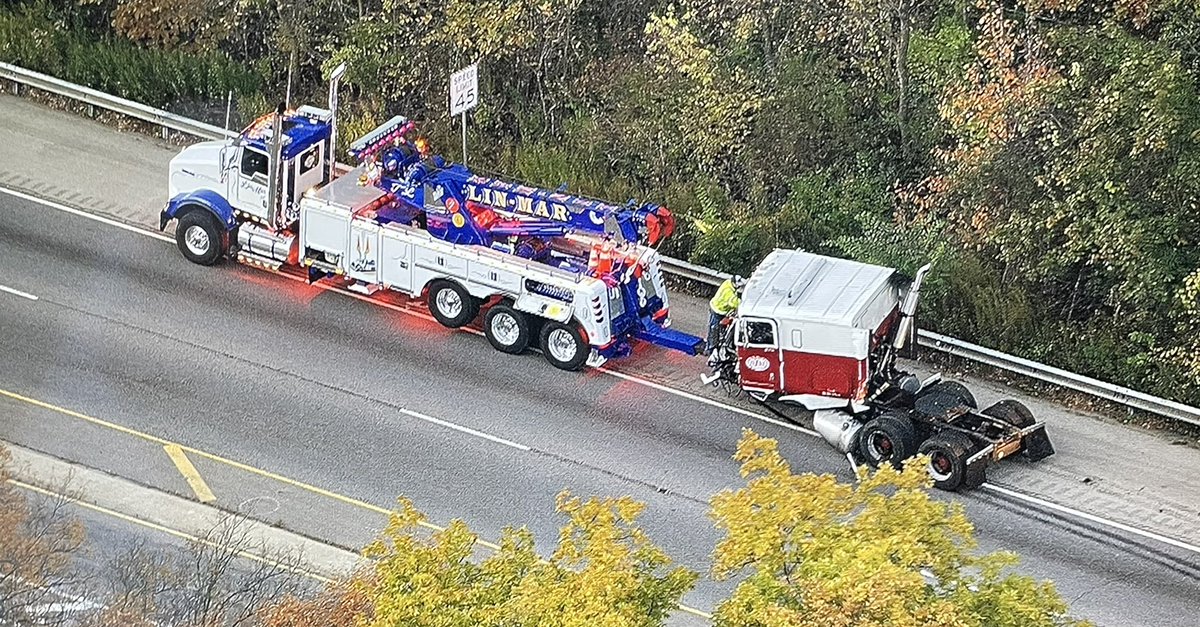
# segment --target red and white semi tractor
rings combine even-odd
[[[758,266],[746,283],[737,313],[726,320],[726,333],[709,361],[714,373],[704,379],[716,385],[730,382],[759,399],[799,405],[813,412],[813,426],[829,444],[856,460],[873,465],[901,462],[917,454],[930,455],[929,469],[937,487],[950,490],[975,487],[984,481],[987,463],[1022,452],[1032,460],[1039,460],[1055,452],[1044,428],[1024,405],[1014,400],[1002,400],[980,411],[973,395],[963,385],[931,376],[924,380],[896,368],[896,356],[914,341],[916,308],[927,265],[909,282],[894,269],[794,250],[774,250]]]

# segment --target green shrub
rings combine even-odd
[[[261,82],[257,76],[218,53],[147,49],[120,38],[91,32],[79,25],[50,19],[51,10],[39,2],[31,5],[17,5],[0,9],[0,60],[142,103],[161,108],[178,102],[223,100],[228,90],[240,95],[258,92]]]

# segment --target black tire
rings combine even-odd
[[[477,317],[479,310],[479,301],[472,296],[461,286],[451,281],[439,280],[431,283],[428,289],[428,306],[432,315],[439,323],[448,328],[459,328],[469,323]]]
[[[506,303],[500,303],[490,309],[484,319],[484,333],[490,344],[498,351],[510,354],[519,354],[526,350],[532,339],[531,325],[527,315],[514,309]]]
[[[969,469],[966,462],[976,450],[975,444],[969,436],[957,431],[945,430],[934,435],[920,445],[919,454],[929,456],[928,470],[935,486],[941,490],[953,491],[963,488],[978,487],[983,481],[983,468],[986,464],[986,460],[979,460],[976,464],[977,468]]]
[[[1031,411],[1023,404],[1016,400],[1008,399],[999,401],[985,409],[981,413],[997,419],[1020,429],[1031,426],[1037,422]]]
[[[1008,424],[1018,429],[1023,429],[1033,425],[1037,422],[1031,411],[1021,402],[1011,399],[1007,399],[998,402],[987,408],[982,413]],[[1054,454],[1054,448],[1044,428],[1023,436],[1021,444],[1021,451],[1032,461],[1037,461]]]
[[[543,326],[540,333],[540,346],[544,356],[549,363],[560,369],[570,371],[578,370],[586,361],[590,353],[591,348],[584,340],[582,335],[576,326],[555,321],[546,321]]]
[[[199,265],[210,266],[218,262],[226,253],[228,233],[212,214],[203,209],[192,209],[179,218],[176,227],[176,240],[178,248],[186,259]]]
[[[948,395],[956,399],[961,403],[973,409],[978,409],[978,404],[975,398],[968,388],[959,382],[953,381],[941,381],[920,392],[920,396],[924,396],[927,394],[943,394]]]
[[[907,416],[892,414],[883,414],[866,423],[863,428],[859,437],[859,455],[868,464],[874,467],[886,462],[897,468],[901,467],[903,461],[914,455],[917,450],[917,440],[916,430],[911,420]]]

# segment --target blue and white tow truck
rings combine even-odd
[[[178,249],[191,262],[208,266],[228,258],[270,271],[306,273],[308,281],[335,280],[345,288],[368,294],[388,290],[427,300],[433,317],[448,328],[467,326],[484,311],[483,332],[495,350],[516,354],[536,345],[554,367],[572,370],[630,354],[635,339],[695,355],[704,340],[669,328],[669,305],[658,253],[651,245],[672,231],[671,213],[659,205],[619,205],[476,175],[465,167],[430,154],[410,121],[395,117],[353,144],[350,153],[360,164],[338,177],[333,166],[334,115],[331,110],[307,106],[262,116],[232,140],[199,143],[185,148],[170,162],[169,202],[161,214],[160,229],[175,221]]]

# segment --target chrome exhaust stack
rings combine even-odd
[[[931,264],[926,264],[917,271],[916,275],[905,296],[900,308],[901,319],[896,333],[893,339],[893,347],[897,352],[903,349],[911,332],[919,299],[921,286],[926,275],[931,270]]]

